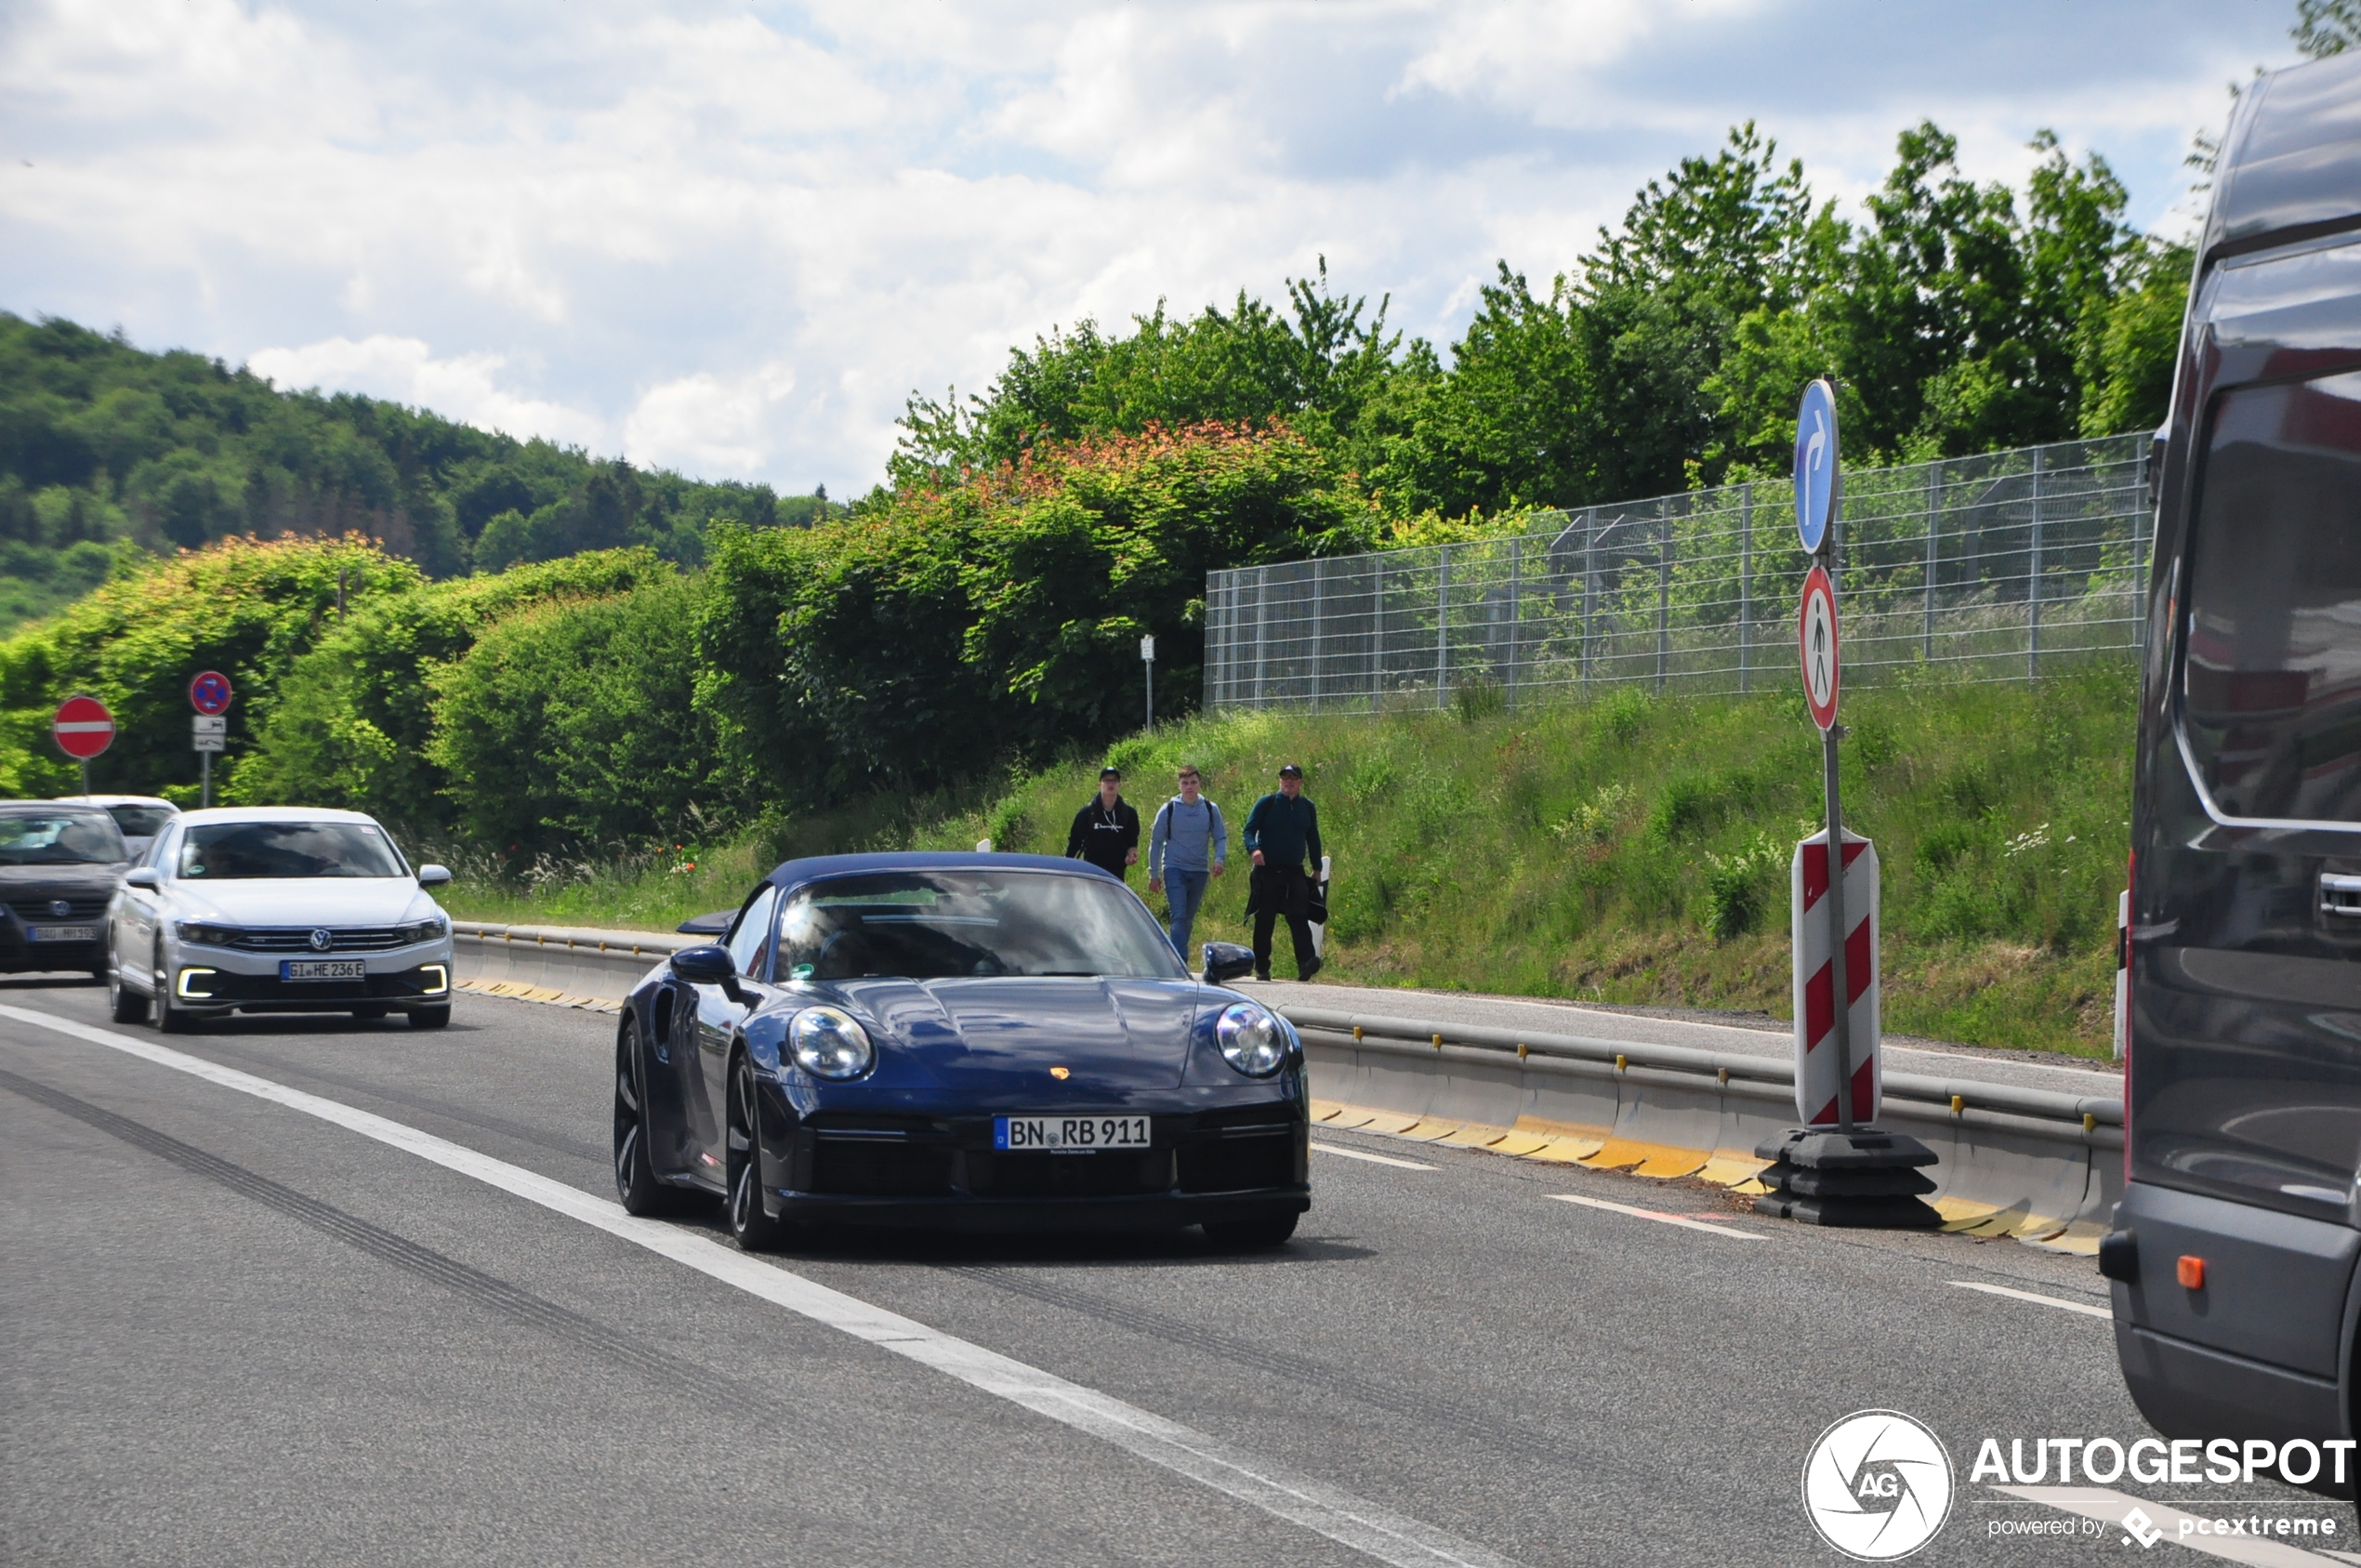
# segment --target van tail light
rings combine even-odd
[[[2136,850],[2127,854],[2126,886],[2119,908],[2117,994],[2119,998],[2116,1048],[2123,1066],[2123,1171],[2127,1194],[2132,1173],[2132,1018],[2133,1014],[2131,924],[2136,916]]]

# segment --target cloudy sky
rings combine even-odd
[[[846,494],[877,480],[906,395],[988,382],[1010,346],[1055,324],[1279,290],[1325,255],[1339,286],[1392,299],[1395,324],[1447,343],[1498,257],[1539,279],[1569,266],[1642,181],[1752,117],[1804,162],[1818,192],[1850,202],[1882,178],[1898,129],[1929,115],[1959,136],[1972,175],[2021,180],[2037,128],[2105,155],[2127,179],[2143,226],[2184,228],[2191,133],[2226,120],[2228,81],[2294,59],[2278,0],[1267,0],[1255,4],[1061,5],[1052,0],[821,0],[799,6],[475,0],[305,6],[216,0],[6,0],[0,26],[0,310],[125,328],[142,347],[188,346],[295,386],[366,390],[520,435],[539,434],[692,473]]]

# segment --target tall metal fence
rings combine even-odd
[[[1790,482],[1779,479],[1547,515],[1547,530],[1511,537],[1219,572],[1208,575],[1205,705],[1216,709],[1278,705],[1346,709],[1402,702],[1444,705],[1472,682],[1497,687],[1510,705],[1616,684],[1702,695],[1797,684],[1796,605],[1809,560],[1797,545]],[[2147,503],[2148,437],[2136,434],[1845,474],[1838,571],[1846,683],[1873,684],[1899,670],[1940,666],[1957,679],[2030,679],[2065,656],[2140,648],[2151,523]]]

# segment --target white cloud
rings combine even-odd
[[[266,348],[249,356],[246,367],[283,389],[359,392],[431,410],[453,419],[522,439],[542,437],[562,443],[595,446],[609,441],[612,431],[596,415],[552,402],[526,397],[500,385],[495,375],[507,366],[506,356],[482,351],[437,360],[422,339],[378,335],[358,341],[339,336],[296,348]]]
[[[285,383],[350,387],[688,469],[851,492],[878,477],[908,391],[978,387],[1049,324],[1277,292],[1326,254],[1339,286],[1392,297],[1394,324],[1449,341],[1500,257],[1539,282],[1569,265],[1645,180],[1751,117],[1805,160],[1822,193],[1856,197],[1881,178],[1897,129],[1930,114],[1961,137],[1963,164],[1979,178],[2021,178],[2035,128],[2105,152],[2131,183],[2139,219],[2158,221],[2180,193],[2188,132],[2222,119],[2223,81],[2287,55],[2283,16],[2201,0],[2000,0],[1948,10],[1862,0],[1218,0],[1197,7],[1047,0],[570,1],[429,0],[398,10],[300,0],[23,0],[0,15],[0,309],[53,313],[255,364]]]

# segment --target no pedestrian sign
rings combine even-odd
[[[1825,569],[1815,564],[1807,575],[1802,593],[1800,616],[1800,655],[1807,702],[1814,722],[1825,732],[1837,723],[1840,669],[1838,620],[1833,586]]]
[[[86,761],[104,752],[111,744],[116,729],[111,712],[100,701],[88,695],[76,695],[63,702],[53,718],[53,735],[58,745],[68,757]]]

